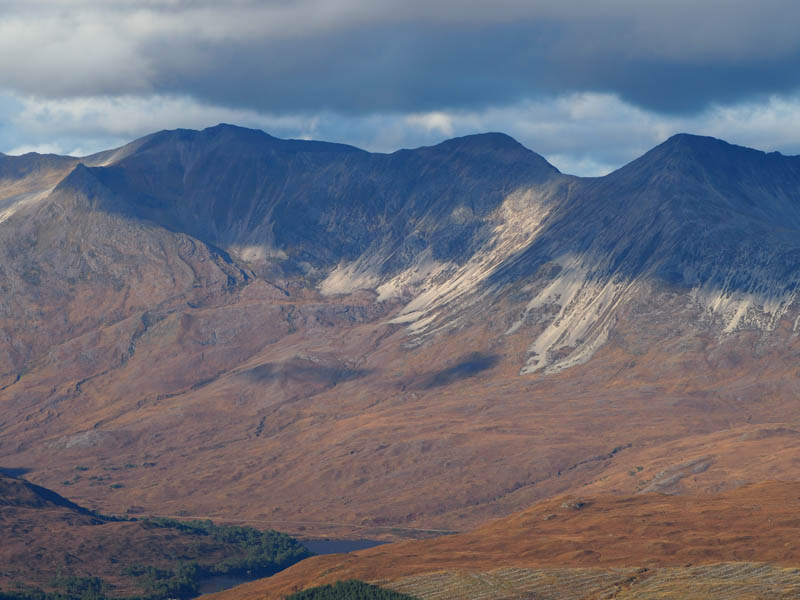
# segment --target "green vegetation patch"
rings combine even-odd
[[[416,600],[415,597],[385,589],[356,580],[338,581],[334,584],[315,587],[287,596],[285,600]]]
[[[217,547],[226,548],[227,558],[204,562],[201,557],[195,560],[179,560],[176,555],[163,564],[157,565],[128,564],[119,566],[119,574],[136,584],[143,593],[125,600],[164,600],[168,598],[185,599],[199,595],[199,587],[205,579],[216,576],[240,576],[253,579],[269,576],[313,554],[289,535],[272,530],[262,531],[249,527],[216,525],[209,520],[182,521],[166,518],[148,518],[137,521],[145,529],[171,529],[204,543],[213,542]],[[21,587],[11,590],[0,590],[0,600],[122,600],[109,583],[98,577],[57,577],[50,582],[47,591],[34,587]]]
[[[181,521],[167,518],[150,518],[139,521],[144,527],[173,529],[192,536],[208,537],[220,544],[238,546],[240,550],[237,555],[209,564],[202,564],[196,561],[179,563],[174,569],[144,565],[133,565],[126,568],[125,573],[138,578],[141,585],[146,591],[146,598],[156,600],[167,598],[189,598],[198,595],[198,587],[203,579],[214,576],[235,575],[257,578],[269,576],[311,555],[305,547],[292,537],[276,531],[262,531],[249,527],[216,525],[210,520]]]
[[[242,551],[239,557],[232,557],[205,568],[209,575],[246,575],[256,577],[268,576],[312,555],[305,546],[290,536],[273,530],[262,531],[251,527],[217,525],[209,520],[182,521],[166,518],[149,518],[140,520],[142,526],[174,529],[186,534],[209,537],[220,544],[238,545]]]

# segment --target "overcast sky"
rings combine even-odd
[[[682,131],[711,135],[765,150],[800,154],[800,4],[795,0],[397,0],[0,0],[0,153],[17,154],[29,151],[86,154],[118,145],[158,129],[201,128],[223,122],[261,128],[277,136],[311,138],[350,143],[376,152],[435,143],[452,136],[485,131],[505,131],[564,171],[584,175],[602,174],[627,162],[674,133]]]

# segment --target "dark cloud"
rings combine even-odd
[[[348,113],[470,108],[513,103],[525,98],[585,91],[611,92],[644,108],[675,113],[697,111],[713,103],[730,103],[762,94],[792,92],[800,83],[800,11],[790,0],[641,2],[632,0],[479,2],[466,0],[383,2],[379,0],[299,0],[295,2],[94,2],[77,0],[67,12],[62,2],[0,2],[0,78],[11,91],[54,98],[83,95],[168,93],[189,95],[209,103],[277,112],[332,110]]]
[[[159,91],[189,94],[214,103],[274,111],[286,111],[330,109],[343,112],[420,111],[447,108],[471,108],[516,102],[525,98],[583,91],[610,92],[647,109],[669,112],[699,111],[711,103],[731,103],[760,94],[792,92],[800,83],[800,51],[730,62],[727,58],[654,56],[639,47],[620,48],[605,37],[614,38],[614,28],[600,32],[559,22],[534,20],[486,25],[410,23],[345,27],[298,39],[268,39],[218,42],[159,39],[140,50],[153,69],[152,86]]]

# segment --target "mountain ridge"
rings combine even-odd
[[[157,132],[118,149],[96,154],[87,167],[80,161],[52,190],[88,185],[93,196],[102,187],[107,209],[150,221],[176,232],[185,232],[248,263],[258,271],[278,278],[306,273],[316,278],[325,294],[350,292],[360,287],[377,289],[381,299],[395,297],[402,288],[418,295],[403,313],[428,319],[443,304],[504,282],[518,280],[549,260],[564,267],[563,248],[599,263],[582,265],[581,270],[603,275],[599,285],[609,278],[650,273],[690,288],[719,286],[708,273],[690,271],[680,264],[652,266],[652,255],[673,238],[709,237],[703,219],[728,236],[733,212],[749,220],[748,228],[771,227],[769,235],[785,238],[778,245],[793,244],[791,230],[800,225],[797,190],[800,185],[800,161],[732,145],[714,138],[679,133],[624,167],[604,177],[587,180],[562,175],[546,161],[505,134],[491,133],[454,138],[433,146],[376,156],[349,146],[275,138],[261,131],[222,124],[202,131],[176,130]],[[397,201],[392,198],[393,179],[359,184],[359,175],[331,194],[321,181],[284,199],[262,200],[277,191],[276,183],[290,189],[327,162],[301,165],[298,177],[291,175],[292,162],[270,166],[275,157],[236,167],[220,180],[205,180],[202,171],[214,172],[215,145],[233,140],[245,140],[235,157],[244,156],[267,143],[269,155],[287,144],[302,153],[342,151],[348,156],[378,158],[378,169],[411,169],[399,185]],[[431,183],[411,183],[410,173],[421,173],[415,158],[458,160],[462,147],[495,157],[495,165],[504,164],[506,150],[512,150],[509,166],[518,173],[522,156],[531,173],[504,176],[502,196],[483,183],[497,177],[495,166],[475,181],[484,187],[447,189],[445,181],[454,181],[449,167],[442,165]],[[646,245],[622,247],[611,238],[603,242],[602,228],[627,212],[623,236],[646,234]],[[510,209],[522,216],[521,220],[502,207],[521,183],[530,199]],[[743,281],[736,293],[766,287],[757,277],[757,267],[748,281],[721,275],[725,281]],[[445,277],[457,283],[468,271],[470,283],[437,291],[435,282]],[[255,186],[240,177],[265,167],[271,175]],[[736,173],[738,193],[728,193],[728,178],[718,176],[720,160],[725,173]],[[761,168],[734,169],[729,158],[756,160]],[[346,159],[336,179],[348,172],[373,173]],[[442,186],[443,200],[414,189],[429,185]],[[192,146],[216,138],[207,160]],[[234,189],[240,200],[221,202],[212,198],[225,198],[221,186]],[[612,198],[619,205],[594,206],[586,197]],[[486,170],[471,159],[455,169]],[[785,177],[761,176],[766,163]],[[683,173],[689,161],[689,179],[676,181],[671,173]],[[580,227],[594,221],[599,234]],[[697,153],[722,157],[697,161]],[[719,247],[719,240],[702,242],[707,247]],[[539,345],[531,352],[540,357],[544,348]],[[533,357],[523,371],[542,360]],[[727,312],[742,313],[742,303]],[[363,205],[360,198],[376,198]],[[160,170],[167,174],[150,180]],[[693,198],[704,196],[702,206]],[[377,223],[367,224],[383,212]]]

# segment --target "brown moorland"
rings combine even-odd
[[[551,574],[574,577],[578,567],[613,576],[607,588],[630,578],[629,584],[639,584],[655,574],[665,575],[664,568],[681,567],[686,568],[723,563],[762,563],[795,567],[800,563],[800,545],[797,540],[800,503],[800,482],[764,482],[719,494],[669,495],[650,493],[635,495],[563,496],[543,501],[522,512],[486,524],[468,533],[440,537],[435,539],[399,542],[349,554],[312,557],[270,578],[246,584],[215,596],[219,600],[246,600],[258,598],[278,598],[293,591],[338,580],[355,578],[409,591],[408,583],[447,574],[494,573],[498,570],[551,570]],[[800,582],[794,569],[794,587]],[[630,569],[621,576],[618,568]]]
[[[401,350],[402,331],[391,334],[366,356],[359,353],[386,332],[380,325],[357,325],[347,329],[313,328],[288,336],[194,390],[189,382],[174,396],[158,397],[173,373],[192,373],[194,342],[183,342],[185,351],[165,361],[157,332],[185,319],[190,337],[205,331],[203,321],[170,315],[137,340],[138,351],[123,368],[83,383],[77,395],[69,383],[57,404],[43,412],[35,387],[43,371],[34,371],[9,390],[18,401],[19,421],[6,424],[7,466],[48,465],[32,471],[31,478],[103,511],[193,516],[242,521],[308,535],[383,536],[425,535],[424,530],[465,530],[487,519],[516,511],[548,496],[573,490],[636,492],[648,488],[663,491],[715,491],[766,478],[796,478],[796,415],[790,353],[751,361],[748,369],[708,368],[697,354],[698,368],[681,370],[680,379],[649,379],[649,368],[665,369],[663,353],[636,356],[638,366],[619,369],[630,357],[612,343],[581,371],[542,377],[518,376],[505,362],[443,386],[402,390],[405,381],[435,376],[456,362],[445,357],[460,347],[487,347],[486,332],[476,327],[437,345],[407,353]],[[746,338],[738,335],[716,351],[741,353]],[[80,480],[72,480],[78,465],[88,469]],[[200,369],[216,369],[207,353]],[[322,310],[306,303],[295,311]],[[69,360],[64,360],[60,376],[68,372]],[[85,428],[87,415],[98,427]]]

